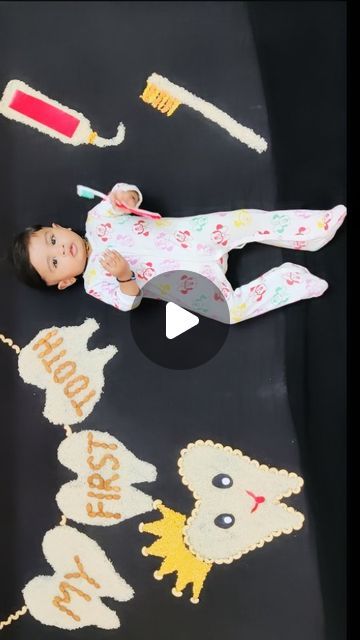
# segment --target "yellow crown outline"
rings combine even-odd
[[[195,556],[185,545],[183,534],[186,516],[167,507],[159,500],[154,500],[153,507],[162,513],[162,518],[155,521],[139,525],[139,531],[152,534],[158,537],[149,547],[142,547],[142,554],[146,556],[150,555],[164,559],[159,569],[154,572],[154,578],[161,581],[165,575],[176,572],[177,576],[175,586],[172,590],[172,594],[177,597],[182,596],[183,590],[188,584],[192,584],[192,596],[189,600],[196,605],[206,577],[214,563],[202,560]]]

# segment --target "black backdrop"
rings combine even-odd
[[[1,117],[0,177],[3,194],[1,248],[3,254],[12,234],[34,221],[81,225],[87,207],[73,195],[77,182],[104,190],[120,179],[140,185],[148,207],[176,216],[246,206],[265,208],[326,208],[345,200],[345,3],[333,2],[45,3],[1,3],[1,86],[16,77],[66,105],[83,112],[100,134],[111,137],[119,120],[127,126],[125,142],[115,149],[73,148]],[[223,350],[204,367],[183,372],[163,370],[146,360],[133,344],[128,317],[71,289],[61,297],[32,292],[16,282],[4,261],[1,270],[2,301],[0,330],[23,346],[44,326],[81,323],[86,317],[95,317],[101,326],[89,346],[117,345],[120,354],[107,365],[105,394],[83,426],[111,431],[140,457],[158,466],[158,480],[144,489],[174,508],[189,514],[194,502],[178,477],[176,463],[181,448],[194,439],[208,437],[240,449],[264,463],[293,470],[305,478],[305,489],[290,502],[306,514],[306,525],[300,533],[285,536],[229,566],[217,567],[209,576],[198,607],[170,596],[171,579],[156,583],[151,576],[159,561],[140,556],[140,547],[151,539],[136,533],[139,517],[111,528],[76,526],[97,541],[136,591],[133,602],[110,604],[118,611],[123,627],[110,633],[93,628],[72,632],[79,638],[185,638],[308,639],[344,638],[345,567],[345,226],[329,246],[314,254],[285,252],[269,247],[252,246],[231,256],[229,277],[235,284],[287,260],[304,264],[331,284],[325,295],[232,328]],[[37,388],[24,385],[17,375],[15,354],[3,345],[1,400],[2,409],[1,480],[3,505],[1,523],[1,621],[22,605],[21,589],[33,576],[50,572],[40,547],[44,533],[60,521],[54,495],[70,475],[58,462],[55,453],[64,433],[42,418],[43,395]],[[169,121],[137,98],[148,75],[154,70],[212,102],[271,140],[269,151],[260,157],[184,106]],[[63,638],[67,632],[42,626],[27,614],[4,631],[9,638]]]

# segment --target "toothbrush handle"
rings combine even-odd
[[[151,212],[146,210],[133,208],[117,203],[116,202],[116,206],[121,209],[125,209],[138,216],[143,217],[155,219],[161,218],[161,215],[159,213]],[[94,189],[85,188],[90,190],[93,194],[105,200],[110,202],[110,194],[107,195]]]
[[[120,204],[117,203],[117,207],[121,209],[125,209],[138,216],[148,218],[154,219],[158,219],[162,217],[159,213],[151,212],[146,210],[133,208]]]

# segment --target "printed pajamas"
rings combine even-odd
[[[166,295],[159,295],[158,289],[151,294],[151,280],[158,275],[177,270],[196,272],[211,280],[220,290],[228,305],[231,324],[242,321],[274,309],[303,299],[320,296],[328,286],[325,281],[313,275],[304,267],[290,263],[286,263],[265,273],[251,282],[234,289],[226,278],[227,255],[230,250],[242,247],[252,241],[275,246],[300,250],[316,251],[328,243],[333,237],[346,216],[346,209],[342,204],[329,210],[285,210],[268,212],[254,209],[244,209],[178,218],[145,219],[130,215],[118,215],[105,200],[89,212],[86,225],[86,236],[93,248],[84,275],[85,290],[91,295],[121,310],[128,311],[140,304],[143,291],[136,297],[124,294],[115,278],[104,271],[99,262],[101,255],[106,248],[115,249],[126,258],[136,275],[136,281],[141,290],[147,282],[147,297],[167,299]],[[193,308],[189,302],[189,291],[176,297],[172,295],[170,299],[186,308]],[[216,314],[209,314],[198,309],[199,313],[216,318]],[[200,291],[192,291],[193,296]]]

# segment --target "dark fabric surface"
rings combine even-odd
[[[257,49],[268,110],[277,180],[277,201],[280,206],[328,207],[335,202],[346,202],[346,22],[347,2],[270,2],[249,3],[250,15]],[[336,640],[345,637],[346,609],[346,393],[347,386],[346,327],[346,222],[336,238],[318,253],[297,253],[297,261],[328,281],[330,287],[319,304],[294,306],[288,309],[286,315],[286,370],[289,399],[298,439],[303,471],[316,524],[317,545],[326,624],[326,637]],[[294,253],[284,250],[284,257],[290,261]]]
[[[3,195],[1,249],[3,254],[11,236],[28,224],[53,222],[81,228],[88,206],[74,194],[77,182],[105,190],[121,179],[138,185],[144,193],[144,206],[176,216],[249,206],[267,209],[299,207],[325,208],[344,201],[344,3],[181,2],[163,3],[5,3],[1,3],[0,87],[17,77],[52,98],[83,113],[102,136],[112,136],[119,121],[127,127],[124,143],[109,149],[65,145],[23,125],[0,118],[0,177]],[[265,464],[294,471],[305,478],[305,489],[289,503],[306,514],[303,530],[280,538],[228,566],[215,567],[206,581],[199,606],[189,604],[186,593],[180,601],[171,595],[172,577],[157,582],[151,577],[160,560],[142,557],[139,549],[153,539],[136,532],[139,520],[152,520],[152,513],[109,528],[75,525],[100,544],[121,575],[135,588],[135,599],[127,603],[106,602],[120,614],[121,629],[107,632],[92,627],[73,632],[79,638],[173,639],[222,638],[317,640],[343,637],[344,457],[345,295],[345,235],[342,229],[332,243],[319,253],[283,252],[276,248],[253,245],[231,255],[228,276],[233,285],[248,280],[287,260],[304,264],[331,284],[323,298],[298,304],[231,328],[221,353],[201,368],[173,372],[150,363],[137,349],[131,334],[129,317],[88,297],[80,288],[58,294],[33,292],[17,282],[4,262],[0,274],[3,295],[0,330],[22,347],[44,327],[80,324],[87,317],[94,317],[101,326],[88,343],[91,348],[115,343],[120,353],[105,367],[105,393],[89,418],[76,428],[94,428],[114,433],[133,453],[157,466],[159,479],[144,490],[171,507],[189,514],[194,502],[176,471],[180,449],[200,437],[228,444]],[[0,475],[2,488],[1,621],[22,605],[21,589],[33,576],[52,573],[41,551],[42,536],[61,520],[54,496],[71,475],[58,461],[55,452],[65,433],[42,417],[43,391],[23,383],[17,373],[16,354],[0,344],[2,368],[1,405],[3,409]],[[157,72],[221,108],[271,141],[268,152],[260,156],[184,105],[169,120],[138,99],[149,73]],[[65,631],[41,625],[28,614],[3,632],[8,638],[64,638]]]

